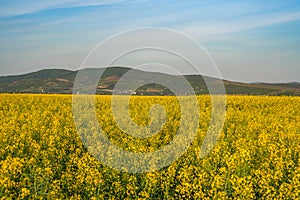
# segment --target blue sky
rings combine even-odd
[[[90,0],[42,0],[0,0],[0,75],[19,74],[34,71],[45,68],[58,68],[77,69],[89,51],[100,42],[112,35],[129,29],[147,27],[158,27],[174,29],[190,36],[204,46],[216,62],[223,78],[236,81],[251,82],[255,81],[278,82],[300,81],[300,0],[276,1],[260,1],[256,0],[246,1],[231,1],[225,0],[199,1],[155,0],[151,1],[143,0],[106,0],[102,1]]]

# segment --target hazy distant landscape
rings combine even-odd
[[[62,69],[46,69],[21,75],[9,76],[4,76],[0,77],[0,93],[42,93],[71,94],[73,90],[74,81],[78,71],[74,71]],[[224,83],[226,94],[245,95],[289,95],[296,96],[300,95],[300,83],[296,82],[284,83],[247,83],[235,82],[228,80],[221,80],[210,77],[206,77],[206,80],[213,84],[219,84]],[[104,71],[104,68],[94,69],[83,69],[87,75],[96,71],[101,71],[103,74],[99,82],[96,92],[98,94],[112,94],[114,90],[114,87],[121,77],[130,70],[130,68],[120,67],[111,67]],[[157,84],[147,84],[134,91],[125,88],[123,91],[119,91],[119,94],[151,95],[171,95],[173,94],[169,89]],[[209,94],[209,92],[202,76],[198,75],[185,75],[186,80],[191,84],[196,94]],[[170,75],[162,73],[148,72],[135,69],[134,70],[137,76],[130,80],[125,80],[129,82],[143,82],[143,77],[146,78],[155,75],[161,77],[161,80],[176,79],[176,75]]]

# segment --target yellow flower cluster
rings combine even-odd
[[[105,165],[92,156],[84,146],[75,128],[72,112],[72,95],[22,95],[0,94],[0,199],[46,199],[173,199],[296,199],[300,198],[300,97],[292,97],[231,96],[227,97],[227,110],[226,121],[221,135],[211,154],[201,160],[199,152],[210,122],[211,101],[209,96],[198,96],[200,120],[196,138],[184,155],[170,165],[157,171],[137,174],[121,172]],[[179,103],[175,97],[131,97],[129,109],[131,118],[137,125],[148,125],[151,121],[149,110],[153,104],[160,104],[164,106],[167,117],[165,123],[158,133],[148,138],[136,138],[127,134],[115,122],[110,103],[111,96],[97,96],[95,106],[99,123],[111,142],[128,151],[137,152],[153,152],[170,143],[174,137],[180,124],[181,111]]]

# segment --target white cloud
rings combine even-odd
[[[219,34],[235,32],[257,28],[283,23],[300,20],[300,12],[286,13],[277,13],[265,15],[260,15],[260,14],[243,17],[231,20],[222,21],[213,23],[209,23],[205,24],[205,23],[200,24],[196,22],[181,26],[177,27],[179,31],[180,30],[186,33],[199,36],[208,36],[214,34]]]
[[[0,17],[6,17],[25,14],[35,13],[44,10],[59,8],[81,7],[86,6],[108,5],[118,3],[126,1],[124,0],[87,0],[86,1],[80,0],[42,0],[44,1],[38,0],[12,0],[10,1],[6,1],[4,4],[3,0],[0,4]]]

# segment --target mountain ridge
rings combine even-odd
[[[33,72],[18,75],[4,76],[0,76],[0,93],[52,93],[71,94],[73,91],[73,87],[76,76],[79,70],[70,70],[57,68],[55,69],[44,69]],[[242,95],[291,95],[300,96],[300,83],[296,82],[282,83],[244,83],[204,76],[190,74],[192,75],[183,75],[193,88],[196,94],[209,94],[205,81],[207,81],[211,84],[219,84],[223,82],[227,94]],[[174,80],[178,79],[178,76],[157,72],[152,72],[116,66],[105,69],[106,68],[86,68],[79,71],[82,73],[86,73],[86,79],[90,75],[101,72],[103,73],[96,90],[96,94],[111,94],[114,92],[114,88],[117,82],[122,79],[124,74],[129,71],[135,73],[136,75],[125,81],[133,83],[131,84],[143,83],[151,77],[158,77],[162,80]],[[158,84],[146,84],[133,91],[128,88],[118,92],[120,94],[153,95],[173,95],[173,92],[167,88]]]

